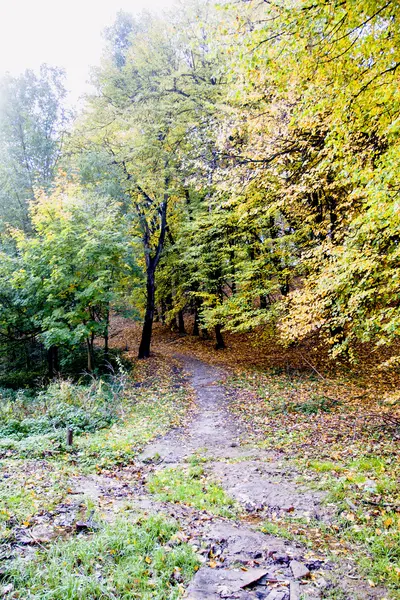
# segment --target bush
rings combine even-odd
[[[0,390],[0,436],[18,440],[34,435],[55,433],[69,426],[77,435],[86,432],[93,432],[109,426],[117,420],[119,400],[114,388],[115,382],[106,383],[100,379],[87,386],[75,384],[70,381],[60,381],[52,383],[44,390],[35,395],[30,391],[20,390],[16,392],[8,390]]]

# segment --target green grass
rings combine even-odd
[[[0,398],[1,427],[8,428],[8,437],[0,437],[0,467],[2,474],[0,481],[0,544],[12,536],[12,528],[36,523],[35,516],[44,511],[50,511],[66,498],[71,476],[98,472],[131,463],[148,441],[164,433],[171,427],[180,423],[189,406],[188,390],[184,386],[178,388],[171,372],[164,369],[161,379],[156,376],[147,378],[142,386],[135,385],[128,377],[123,387],[114,385],[111,398],[109,386],[97,380],[90,386],[82,386],[67,382],[56,382],[39,394],[9,391]],[[49,433],[33,433],[45,423],[46,427],[57,411],[58,404],[63,407],[67,406],[75,414],[78,407],[79,423],[92,423],[87,430],[76,428],[72,447],[66,447],[64,426]],[[92,430],[99,412],[107,411],[116,416],[106,425],[102,422],[96,430]],[[29,418],[29,429],[22,424]]]
[[[306,463],[308,467],[318,472],[341,472],[345,470],[343,465],[330,461],[310,460]]]
[[[145,445],[157,436],[166,433],[168,429],[177,424],[184,415],[188,406],[185,389],[164,392],[163,395],[142,398],[130,409],[129,414],[122,422],[114,424],[111,428],[102,430],[95,433],[77,438],[75,449],[71,457],[78,465],[87,471],[91,471],[119,465],[129,464]]]
[[[177,502],[202,510],[206,510],[214,514],[229,517],[234,517],[237,513],[235,502],[229,498],[221,487],[214,483],[207,481],[201,466],[194,466],[189,468],[169,469],[165,469],[155,473],[150,477],[147,486],[150,493],[154,494],[157,499],[161,501]]]
[[[160,382],[156,377],[147,381],[145,386],[136,387],[125,372],[124,373],[106,382],[97,379],[87,386],[75,384],[70,381],[56,382],[35,395],[30,391],[0,391],[0,458],[52,459],[69,461],[86,470],[94,470],[129,463],[145,444],[179,422],[188,408],[188,395],[185,387],[176,387],[172,378],[165,378]],[[74,431],[74,443],[72,448],[66,446],[66,426]]]
[[[63,465],[55,462],[49,463],[45,461],[30,461],[10,459],[0,461],[0,468],[2,475],[0,479],[0,543],[10,535],[13,526],[29,525],[32,517],[38,512],[51,511],[65,496],[68,485],[68,479],[70,471],[68,465]]]
[[[285,539],[292,540],[296,538],[296,536],[286,528],[276,523],[270,522],[266,522],[261,526],[260,530],[264,533]]]
[[[11,562],[5,568],[3,575],[3,582],[15,586],[8,598],[29,598],[33,600],[90,600],[141,599],[174,600],[182,595],[183,587],[190,579],[198,566],[198,560],[189,545],[180,542],[176,536],[178,526],[159,517],[153,517],[131,520],[128,515],[111,525],[105,525],[97,532],[91,535],[80,535],[65,541],[60,541],[39,552],[29,561],[23,560]]]

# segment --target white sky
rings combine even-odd
[[[116,13],[120,10],[133,13],[140,13],[143,9],[157,11],[170,7],[174,0],[71,0],[67,1],[53,0],[0,0],[0,75],[9,72],[14,75],[18,74],[29,68],[36,70],[42,63],[65,68],[67,75],[67,87],[71,92],[70,101],[75,103],[81,95],[90,89],[87,83],[89,67],[98,64],[104,42],[101,34],[105,27],[113,23]]]

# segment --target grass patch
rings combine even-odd
[[[183,587],[190,579],[198,566],[198,561],[190,546],[179,541],[177,525],[158,517],[151,517],[131,522],[126,518],[105,526],[91,536],[80,535],[67,541],[59,541],[45,550],[40,550],[31,561],[15,561],[6,566],[3,576],[4,583],[12,583],[14,588],[9,597],[27,597],[27,593],[32,600],[55,600],[108,599],[113,600],[117,598],[132,599],[140,599],[174,600],[182,595]]]
[[[259,530],[264,533],[278,537],[280,537],[284,539],[291,540],[295,539],[297,537],[293,533],[283,526],[276,523],[270,522],[265,522]]]
[[[153,474],[149,479],[147,486],[149,491],[156,496],[157,500],[182,503],[202,510],[206,510],[214,514],[233,518],[237,513],[235,502],[229,498],[221,487],[214,483],[207,481],[201,466],[193,466],[189,468],[171,469],[165,469]]]
[[[343,466],[339,464],[329,461],[311,460],[307,462],[307,466],[312,469],[318,472],[341,472],[345,470]]]
[[[0,464],[1,475],[0,482],[0,542],[7,539],[13,526],[29,525],[35,514],[45,511],[51,511],[64,497],[68,487],[69,467],[54,462],[50,463],[46,461],[3,460]]]
[[[80,437],[76,442],[76,448],[70,456],[71,460],[88,471],[99,470],[118,465],[124,465],[129,464],[143,447],[155,437],[164,433],[171,427],[179,424],[188,407],[188,400],[185,388],[178,390],[166,391],[161,395],[155,395],[147,394],[136,402],[123,422],[114,424],[110,429],[100,431],[94,434]]]
[[[179,424],[189,405],[188,389],[183,385],[176,385],[174,372],[163,367],[158,370],[156,365],[155,373],[139,382],[132,380],[121,365],[119,373],[107,380],[93,380],[90,385],[81,385],[68,381],[53,382],[46,390],[35,393],[30,390],[0,390],[0,458],[53,459],[66,460],[87,470],[101,469],[129,463],[141,448],[155,436],[163,433],[172,426]],[[66,427],[74,431],[74,443],[72,448],[66,446]]]
[[[325,540],[327,548],[337,554],[353,552],[358,563],[367,577],[375,582],[388,585],[391,589],[400,591],[400,519],[399,515],[400,501],[399,488],[392,462],[392,456],[366,454],[360,456],[355,460],[336,462],[311,460],[304,462],[302,467],[311,469],[323,476],[313,480],[319,489],[330,490],[325,502],[336,506],[336,520],[330,527],[315,523],[309,531],[317,531],[317,536],[309,536],[321,542]]]
[[[108,470],[131,463],[143,446],[157,435],[164,434],[171,426],[180,425],[191,403],[189,391],[178,377],[167,364],[153,361],[144,365],[151,373],[145,371],[141,380],[133,380],[128,376],[113,382],[94,381],[88,386],[74,384],[70,382],[56,382],[40,393],[7,391],[0,401],[2,435],[6,433],[8,437],[0,437],[0,543],[9,541],[13,528],[37,523],[36,517],[44,511],[51,511],[64,500],[68,492],[71,476]],[[67,420],[61,421],[60,417],[66,411],[76,419],[68,417],[68,425],[74,429],[74,439],[72,447],[66,447],[65,427]],[[43,433],[48,427],[51,422],[54,431]]]

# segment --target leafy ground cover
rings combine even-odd
[[[396,431],[384,418],[387,396],[376,401],[364,397],[360,403],[360,390],[345,381],[323,379],[314,374],[290,376],[285,373],[254,371],[232,376],[227,382],[232,392],[234,410],[247,420],[249,434],[257,439],[262,447],[280,451],[282,458],[296,464],[302,474],[298,481],[329,492],[326,502],[328,509],[334,512],[331,525],[300,521],[290,516],[275,516],[272,521],[264,525],[264,531],[281,535],[307,543],[318,549],[328,550],[336,556],[356,556],[358,563],[366,574],[371,586],[382,582],[398,590],[400,585],[400,467]]]

